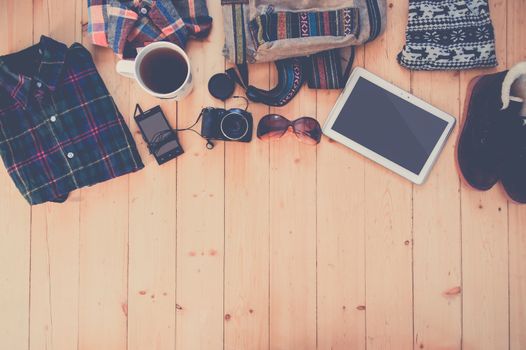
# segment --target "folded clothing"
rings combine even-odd
[[[136,48],[145,46],[148,42],[163,41],[170,41],[184,48],[189,38],[203,38],[209,34],[212,24],[212,19],[208,14],[206,0],[88,0],[88,30],[93,44],[112,48],[115,53],[125,58],[136,57]]]
[[[69,47],[43,35],[39,43],[16,53],[0,57],[0,154],[10,176],[21,193],[30,204],[37,204],[49,201],[62,203],[71,191],[86,186],[90,186],[141,169],[143,165],[131,133],[96,69],[90,53],[81,44],[75,43]]]
[[[409,0],[409,16],[406,34],[406,44],[398,56],[398,63],[404,67],[415,70],[456,70],[483,67],[495,67],[497,63],[495,48],[495,39],[489,11],[488,0]]]

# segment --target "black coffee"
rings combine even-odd
[[[188,67],[185,58],[175,51],[169,48],[160,48],[152,51],[145,56],[142,61],[140,67],[140,74],[143,82],[149,89],[157,93],[164,94],[170,93],[181,87],[185,81],[188,73]]]

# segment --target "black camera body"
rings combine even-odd
[[[239,141],[237,142],[251,142],[253,131],[253,119],[252,114],[244,110],[238,108],[234,108],[227,110],[220,108],[207,107],[202,110],[202,122],[201,135],[208,140]]]

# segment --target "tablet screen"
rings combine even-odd
[[[422,169],[448,124],[446,121],[393,94],[365,79],[360,77],[332,127],[332,129],[417,175],[421,172]]]

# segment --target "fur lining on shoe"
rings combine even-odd
[[[526,61],[517,64],[510,69],[506,75],[502,85],[501,97],[502,101],[502,110],[507,109],[510,103],[510,99],[519,100],[510,96],[511,88],[513,83],[523,75],[526,75]]]

